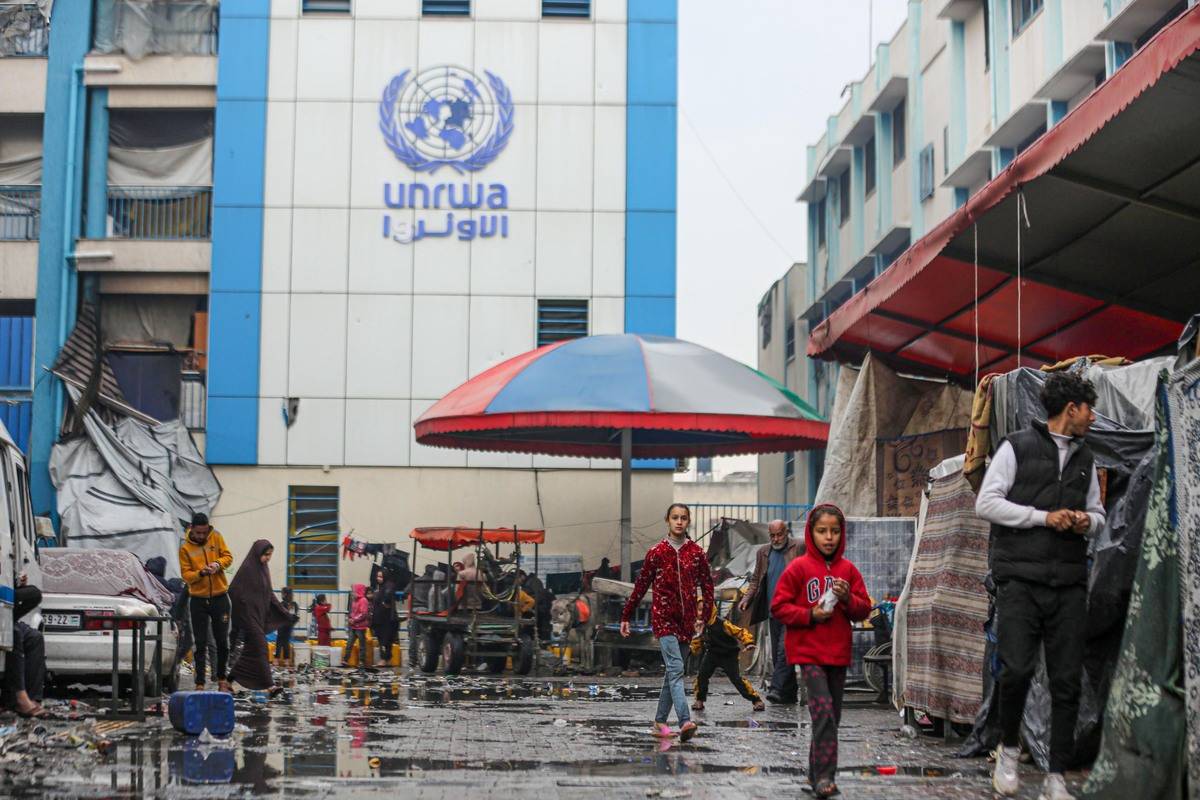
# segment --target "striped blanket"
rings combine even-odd
[[[987,571],[989,525],[974,514],[975,495],[960,471],[933,481],[924,526],[920,534],[917,553],[910,573],[906,617],[906,640],[907,658],[904,696],[906,705],[952,722],[973,723],[982,699],[982,673],[985,643],[983,627],[988,614],[988,598],[982,583]]]

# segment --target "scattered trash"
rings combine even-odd
[[[903,737],[911,739],[917,738],[918,734],[917,730],[913,726],[905,724],[900,729],[900,733]]]
[[[368,760],[368,763],[371,769],[379,769],[381,765],[381,759],[377,757],[373,757]]]
[[[885,765],[883,766],[876,766],[876,772],[880,775],[897,775],[897,766],[893,765]]]
[[[553,725],[556,727],[564,727],[568,725],[567,720],[559,718],[554,720]]]

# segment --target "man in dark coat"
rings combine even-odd
[[[770,541],[759,548],[756,554],[755,569],[748,583],[747,590],[738,606],[740,612],[750,611],[749,625],[753,625],[769,618],[772,664],[772,672],[767,699],[774,704],[796,704],[798,696],[798,686],[794,670],[787,660],[784,644],[786,627],[768,614],[778,579],[791,561],[804,553],[803,541],[791,539],[786,521],[775,519],[768,526]]]
[[[1088,537],[1099,531],[1106,521],[1093,455],[1084,437],[1095,418],[1096,391],[1089,381],[1067,372],[1049,375],[1040,394],[1048,418],[1011,435],[999,445],[979,490],[976,514],[992,523],[989,565],[996,584],[997,644],[1001,665],[998,696],[1002,746],[998,747],[992,785],[999,794],[1010,797],[1019,791],[1019,733],[1028,689],[1043,648],[1051,698],[1050,766],[1040,796],[1049,800],[1069,799],[1062,772],[1072,766],[1087,613]]]

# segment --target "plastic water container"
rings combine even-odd
[[[297,667],[310,663],[312,646],[306,642],[296,642],[293,644],[294,652],[294,664]]]
[[[342,658],[343,652],[341,648],[326,646],[315,646],[311,648],[310,663],[315,668],[338,667],[342,666]]]
[[[189,735],[198,735],[206,729],[214,736],[226,736],[233,732],[236,723],[233,697],[228,693],[213,691],[181,691],[171,695],[169,703],[169,718],[172,725],[176,730]]]

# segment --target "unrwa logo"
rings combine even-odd
[[[469,70],[449,65],[427,68],[410,79],[411,70],[402,71],[387,84],[379,107],[380,129],[388,146],[399,160],[415,171],[432,173],[443,166],[450,166],[461,174],[481,170],[495,160],[507,144],[513,130],[514,107],[510,91],[503,81],[491,72],[484,71],[484,81]]]

